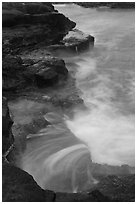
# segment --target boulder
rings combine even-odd
[[[102,193],[103,195],[108,196],[114,201],[117,202],[135,202],[135,175],[130,175],[130,174],[128,175],[115,175],[103,176],[99,175],[95,177],[99,180],[99,181],[95,188],[96,189]],[[92,190],[93,192],[93,189]]]
[[[75,29],[73,30],[72,30],[63,38],[64,39],[60,41],[60,44],[50,46],[49,49],[51,49],[55,50],[59,49],[67,51],[72,51],[76,53],[83,51],[87,49],[88,49],[94,45],[94,37],[90,35],[86,34],[79,30]]]
[[[60,80],[62,80],[66,78],[68,74],[68,71],[63,60],[56,57],[48,56],[46,56],[46,57],[38,61],[34,60],[34,64],[27,67],[27,69],[25,73],[26,78],[31,78],[31,81],[33,78],[34,83],[40,88],[41,88],[54,85],[55,84]]]
[[[49,67],[48,67],[44,69],[42,69],[36,73],[36,82],[38,86],[39,87],[43,87],[53,85],[58,81],[58,73],[57,75],[56,71]]]
[[[89,46],[94,44],[94,37],[90,35],[86,34],[79,30],[75,29],[71,31],[64,37],[62,42],[63,42],[66,47],[69,47],[76,50],[77,51],[84,50],[88,48]]]
[[[15,91],[23,90],[27,87],[31,86],[31,85],[40,87],[41,88],[54,85],[55,84],[59,81],[66,79],[68,74],[68,71],[63,60],[56,57],[50,56],[46,56],[40,60],[24,59],[22,61],[21,57],[17,56],[9,55],[5,55],[3,58],[3,67],[2,65],[3,70],[2,74],[3,80],[3,91],[7,92],[8,91],[17,92]]]

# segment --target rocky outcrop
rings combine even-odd
[[[116,175],[102,176],[98,176],[96,177],[99,181],[95,189],[98,189],[103,195],[108,196],[114,201],[117,202],[134,202],[135,200],[135,175],[130,175],[131,174],[127,175]]]
[[[2,8],[4,10],[12,11],[13,9],[16,10],[17,10],[24,13],[25,14],[41,14],[47,12],[51,12],[55,11],[53,6],[52,4],[47,2],[48,3],[44,3],[30,2],[24,2],[20,3],[16,2],[8,2],[4,3],[3,1]]]
[[[65,64],[63,60],[61,59],[49,56],[50,57],[44,57],[46,58],[42,60],[37,63],[36,63],[30,68],[33,69],[35,73],[34,74],[35,79],[34,79],[36,83],[39,88],[47,86],[53,85],[59,81],[61,79],[65,79],[67,77],[68,71],[65,66]],[[30,72],[31,73],[33,73],[32,69]],[[37,69],[37,73],[36,71]]]
[[[97,190],[93,190],[95,191],[92,191],[88,193],[83,193],[85,192],[81,193],[56,193],[56,202],[111,202],[112,200],[108,197],[104,195],[99,191]]]
[[[58,49],[72,52],[72,51],[76,53],[83,51],[90,48],[92,46],[93,48],[94,42],[94,37],[90,35],[86,34],[79,30],[75,29],[73,30],[72,30],[63,38],[64,39],[60,41],[60,44],[54,45],[49,46],[50,49],[56,50]]]
[[[36,86],[41,88],[44,87],[50,86],[56,84],[59,80],[63,80],[67,78],[68,71],[63,60],[50,56],[48,56],[40,60],[23,59],[23,61],[20,56],[6,55],[3,59],[3,73],[2,71],[3,79],[3,91],[15,91],[23,89],[26,87],[31,86]]]
[[[25,67],[23,66],[23,62],[21,58],[18,56],[6,55],[2,60],[2,66],[3,70],[2,72],[3,86],[3,90],[6,91],[8,90],[11,91],[22,88],[24,88],[25,84],[25,80],[23,76],[23,72],[25,71]]]
[[[96,187],[95,189],[89,190],[89,192],[73,193],[60,193],[41,189],[34,180],[33,177],[26,172],[10,164],[4,163],[3,166],[3,185],[2,198],[3,202],[118,202],[122,201],[127,202],[134,202],[134,195],[135,189],[134,185],[135,181],[135,177],[132,175],[120,177],[116,176],[97,177],[101,180],[100,181]]]
[[[44,190],[40,188],[34,180],[33,177],[26,172],[10,164],[4,163],[3,166],[2,170],[3,174],[3,182],[2,201],[5,202],[51,202],[55,200],[55,193],[52,191]]]
[[[71,31],[63,38],[63,41],[62,41],[66,47],[74,47],[77,51],[87,49],[89,48],[90,44],[94,45],[94,37],[90,35],[88,35],[79,30],[76,29]]]
[[[95,7],[99,8],[97,7],[103,7],[101,8],[106,7],[111,8],[126,9],[134,9],[135,7],[135,2],[74,2],[77,4],[84,7],[89,8]]]
[[[4,2],[3,5],[3,19],[2,17],[3,25],[3,53],[20,53],[24,50],[29,49],[34,49],[34,46],[38,47],[39,46],[45,46],[58,43],[71,29],[75,27],[76,24],[72,21],[67,18],[62,14],[58,13],[50,3],[28,3]]]
[[[54,85],[60,81],[66,79],[68,72],[66,68],[63,60],[46,55],[44,59],[31,60],[30,58],[22,60],[21,54],[25,51],[34,50],[40,47],[46,47],[60,42],[63,38],[71,29],[75,27],[75,23],[67,18],[62,14],[58,13],[50,3],[31,3],[7,2],[3,2],[2,6],[3,6],[3,45],[3,91],[7,92],[8,91],[15,92],[21,90],[23,90],[27,87],[32,86],[41,88]]]

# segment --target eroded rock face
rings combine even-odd
[[[99,176],[99,174],[96,178],[100,181],[99,182],[96,187],[102,194],[110,197],[113,201],[118,202],[134,202],[135,200],[135,175],[119,175]]]
[[[48,56],[40,60],[34,60],[28,59],[22,60],[21,57],[10,55],[6,55],[3,59],[3,70],[2,75],[3,73],[3,90],[6,91],[14,91],[21,90],[31,85],[40,87],[40,88],[54,85],[55,84],[60,80],[64,80],[67,76],[68,75],[68,71],[65,65],[64,61],[58,58],[50,56]]]
[[[25,85],[25,80],[22,74],[25,70],[25,67],[23,66],[23,62],[21,58],[17,56],[7,55],[3,57],[2,66],[2,72],[3,86],[3,90],[5,91],[9,90],[10,91],[15,90],[21,88],[23,88]]]
[[[57,83],[61,77],[61,79],[65,79],[67,77],[68,71],[65,66],[65,65],[64,61],[58,58],[52,57],[44,57],[46,58],[33,65],[33,67],[30,67],[34,70],[37,70],[34,75],[37,86],[40,88],[53,85]],[[31,72],[32,74],[32,71]]]
[[[66,48],[69,47],[76,50],[76,52],[83,50],[88,49],[90,45],[94,45],[94,37],[90,35],[86,34],[79,30],[75,29],[71,31],[64,37],[62,42],[63,42]]]
[[[63,39],[64,40],[61,40],[59,44],[57,44],[49,46],[49,49],[54,50],[61,50],[68,51],[72,52],[72,51],[76,53],[89,49],[89,48],[94,46],[94,37],[90,35],[86,34],[81,31],[77,29],[74,29],[70,31]]]
[[[62,14],[58,13],[51,4],[46,2],[44,3],[31,3],[8,2],[4,2],[3,5],[3,19],[2,17],[3,23],[3,52],[6,53],[20,53],[28,47],[29,48],[34,49],[34,46],[45,46],[57,43],[68,33],[68,31],[75,27],[76,24],[72,21],[67,18]]]
[[[50,56],[48,56],[40,60],[36,61],[34,60],[32,65],[28,66],[25,72],[25,75],[27,79],[31,78],[31,79],[34,83],[35,84],[40,88],[47,87],[47,86],[51,86],[57,83],[58,81],[63,79],[63,80],[67,77],[68,71],[65,65],[64,61],[58,58]]]
[[[20,3],[16,2],[3,2],[2,7],[3,11],[4,9],[6,10],[10,10],[10,12],[13,8],[19,11],[24,13],[25,14],[37,14],[35,13],[39,14],[47,12],[51,12],[54,11],[54,8],[51,3],[46,2],[46,3],[30,2],[24,2]]]
[[[12,144],[13,144],[14,140],[12,133],[11,127],[13,123],[12,119],[11,118],[9,113],[9,109],[7,104],[7,100],[4,96],[2,99],[2,153],[5,154],[6,152]]]

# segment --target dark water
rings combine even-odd
[[[73,72],[71,65],[73,63],[77,65],[75,70],[76,84],[81,91],[81,96],[87,109],[83,111],[79,108],[74,110],[74,117],[70,119],[67,115],[60,116],[54,112],[46,114],[45,118],[50,121],[52,125],[42,130],[37,134],[28,136],[27,148],[22,160],[22,168],[32,174],[41,187],[51,189],[57,191],[62,191],[75,192],[85,190],[98,182],[93,178],[90,166],[92,161],[102,164],[119,165],[126,164],[134,166],[134,74],[134,52],[135,54],[134,46],[135,42],[134,37],[134,10],[100,10],[83,8],[72,4],[72,5],[55,6],[58,10],[76,22],[79,29],[94,36],[96,40],[94,48],[85,53],[74,56],[65,57],[66,62],[70,71]]]

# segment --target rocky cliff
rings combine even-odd
[[[27,3],[5,2],[2,4],[3,8],[3,36],[2,40],[3,46],[3,73],[3,91],[2,112],[3,132],[2,130],[3,156],[3,201],[6,202],[58,202],[63,201],[67,202],[78,201],[94,201],[98,202],[103,201],[134,201],[134,174],[129,177],[111,177],[100,175],[101,182],[96,188],[86,192],[72,194],[66,193],[56,193],[52,191],[41,189],[37,184],[31,175],[17,167],[11,155],[14,148],[17,149],[18,140],[21,136],[20,143],[26,138],[27,134],[34,133],[39,129],[46,126],[47,122],[43,119],[43,115],[39,115],[35,114],[27,124],[21,124],[17,120],[13,125],[13,120],[8,105],[8,101],[19,98],[24,99],[38,100],[44,103],[48,102],[54,106],[65,108],[67,108],[73,105],[82,103],[82,99],[79,98],[75,85],[75,81],[69,74],[64,61],[58,57],[54,57],[50,51],[60,49],[78,52],[94,44],[94,37],[85,34],[80,31],[72,29],[77,25],[62,14],[58,13],[50,3]],[[26,113],[22,113],[22,117],[26,118]],[[61,89],[63,96],[59,94]]]

